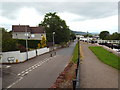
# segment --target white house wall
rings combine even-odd
[[[43,34],[46,39],[46,34],[45,33],[37,34],[30,34],[30,32],[27,33],[30,38],[27,39],[32,40],[42,40],[42,36]],[[12,37],[14,39],[26,39],[25,32],[13,32]]]
[[[15,39],[26,39],[25,33],[23,32],[13,32],[12,34],[12,38]],[[27,32],[28,36],[30,36],[30,32]]]

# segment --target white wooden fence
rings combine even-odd
[[[120,40],[95,40],[99,43],[120,43]]]

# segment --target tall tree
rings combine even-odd
[[[1,31],[2,29],[2,50],[3,52],[12,51],[18,50],[17,45],[16,39],[15,41],[14,39],[13,41],[12,36],[10,32],[6,32],[8,31],[3,28],[0,28]]]
[[[72,30],[70,33],[70,40],[72,40],[76,39],[76,36],[74,32]]]
[[[108,31],[102,31],[102,33],[101,31],[99,35],[102,40],[103,40],[107,39],[110,35]]]
[[[59,44],[63,42],[68,42],[70,39],[70,32],[69,28],[66,24],[66,22],[59,17],[56,13],[57,12],[53,13],[47,13],[44,18],[44,20],[38,25],[41,26],[41,25],[45,27],[47,40],[48,42],[52,42],[53,40],[53,32],[55,32],[55,43]]]
[[[110,37],[111,40],[120,40],[120,33],[114,32],[116,33],[113,33]]]

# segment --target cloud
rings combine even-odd
[[[110,32],[116,31],[117,29],[117,17],[116,19],[118,12],[118,3],[116,2],[68,2],[65,1],[61,2],[2,2],[2,6],[0,9],[0,25],[10,29],[11,31],[11,26],[15,24],[25,24],[35,26],[42,21],[43,21],[44,15],[49,12],[58,12],[58,14],[62,19],[66,20],[66,22],[70,28],[70,29],[75,30],[82,31],[99,32],[102,30],[110,30]]]
[[[80,20],[84,19],[84,17],[73,13],[63,12],[64,13],[59,13],[56,15],[61,16],[59,17],[67,22],[71,22]]]
[[[24,7],[22,8],[21,8],[18,14],[16,15],[18,15],[17,18],[16,22],[20,24],[26,24],[33,25],[37,25],[42,21],[44,17],[33,8],[28,8]]]
[[[36,26],[37,25],[43,20],[44,16],[43,16],[39,13],[33,8],[30,8],[24,7],[20,9],[19,8],[19,12],[16,12],[16,19],[10,19],[3,16],[0,16],[0,22],[1,20],[0,25],[3,27],[5,27],[9,29],[10,31],[12,29],[12,25],[19,25],[17,24],[25,25]]]
[[[108,18],[97,19],[82,21],[83,22],[80,21],[72,23],[74,22],[72,22],[68,23],[71,29],[78,31],[81,30],[79,31],[83,31],[88,32],[86,31],[93,32],[100,32],[106,30],[112,33],[114,32],[118,32],[118,15],[113,15],[115,16],[106,17]]]
[[[35,2],[18,2],[20,3],[16,2],[3,2],[2,4],[3,8],[2,6],[3,13],[2,15],[7,17],[10,18],[15,18],[16,16],[16,12],[20,9],[18,8],[26,7],[30,8],[28,7],[35,8],[38,12],[42,12],[40,13],[45,14],[47,12],[60,12],[58,13],[67,12],[77,14],[81,16],[87,17],[85,18],[88,19],[101,18],[109,16],[116,14],[117,14],[118,10],[117,12],[117,5],[118,7],[117,3],[113,2],[60,2],[62,3],[58,2],[37,2],[39,3]]]

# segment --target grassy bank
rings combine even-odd
[[[120,57],[119,57],[112,53],[108,51],[102,47],[98,46],[93,46],[89,47],[91,49],[89,50],[93,50],[92,51],[99,59],[100,60],[106,64],[111,66],[115,68],[120,70],[120,66],[118,64],[118,60],[120,60]]]
[[[74,49],[72,60],[74,63],[77,63],[78,59],[78,43],[77,43]]]

